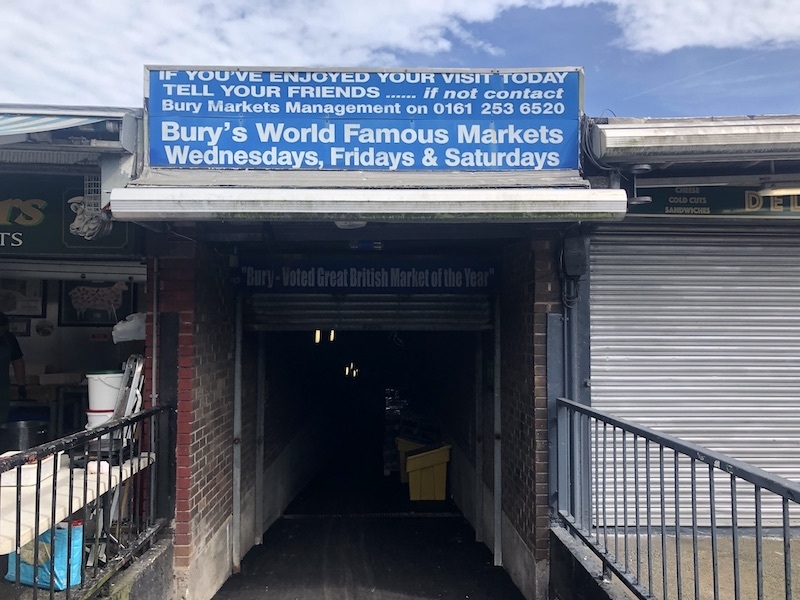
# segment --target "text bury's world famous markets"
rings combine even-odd
[[[376,72],[195,70],[161,69],[149,71],[148,124],[151,165],[163,167],[317,169],[438,170],[522,169],[531,170],[577,168],[581,73],[578,69],[559,70],[470,72],[386,71]]]

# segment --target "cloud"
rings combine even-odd
[[[603,2],[592,0],[540,0],[531,4],[542,8],[559,7],[576,7],[592,5],[608,5],[621,32],[620,45],[632,51],[666,53],[683,48],[704,47],[723,49],[739,49],[794,46],[800,45],[800,11],[796,0],[610,0]]]
[[[4,0],[0,5],[0,20],[5,26],[0,41],[0,98],[1,102],[141,106],[144,65],[332,66],[401,66],[404,56],[430,56],[437,66],[461,63],[454,52],[466,49],[498,60],[514,41],[503,37],[487,40],[482,27],[511,9],[535,22],[537,11],[544,9],[606,7],[618,29],[609,35],[620,48],[636,52],[665,53],[685,47],[744,48],[785,46],[800,44],[800,14],[793,0],[493,0],[407,0],[398,3],[378,0],[153,0],[77,0],[67,3],[44,0]],[[606,20],[597,27],[614,28]],[[535,35],[523,43],[535,44]]]
[[[403,53],[439,54],[449,52],[455,42],[492,54],[499,50],[472,32],[469,25],[492,20],[508,8],[524,5],[524,0],[408,0],[404,2],[357,0],[213,0],[199,4],[193,0],[117,0],[80,0],[70,3],[55,3],[50,0],[6,0],[0,7],[0,19],[5,25],[0,41],[0,101],[13,102],[90,103],[140,104],[136,99],[141,96],[142,67],[146,64],[272,66],[395,66]]]

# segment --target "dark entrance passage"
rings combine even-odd
[[[431,396],[434,376],[452,371],[444,367],[435,337],[406,333],[396,337],[383,333],[345,334],[329,347],[335,358],[330,359],[332,378],[328,379],[326,400],[331,404],[329,454],[326,464],[263,536],[263,544],[252,549],[243,559],[240,573],[231,577],[216,596],[217,600],[266,598],[278,600],[349,600],[365,598],[382,600],[453,599],[522,600],[522,596],[503,569],[493,566],[492,554],[484,544],[475,541],[475,532],[449,496],[446,500],[410,500],[408,484],[402,482],[398,470],[387,470],[387,407],[407,399],[410,407]],[[339,367],[351,360],[361,369],[358,377],[347,379]],[[429,373],[421,367],[434,355],[440,356]],[[448,357],[459,353],[460,346],[450,341]],[[291,344],[281,343],[280,347],[286,356]],[[313,363],[321,368],[324,362],[319,354]],[[299,361],[307,367],[312,360]]]
[[[254,548],[245,556],[240,573],[231,577],[214,598],[218,600],[244,600],[267,598],[277,600],[345,600],[362,599],[391,600],[446,599],[523,600],[522,596],[503,569],[492,566],[492,555],[484,545],[474,541],[476,534],[451,501],[409,501],[407,488],[395,473],[384,477],[381,464],[354,439],[341,445],[327,467],[291,504],[282,518],[265,533],[262,545]]]
[[[230,578],[215,596],[217,600],[250,600],[266,598],[276,600],[406,600],[439,599],[524,600],[502,568],[493,567],[491,554],[486,547],[473,541],[475,533],[460,516],[414,516],[392,517],[328,517],[282,518],[264,536],[264,544],[256,547],[244,557],[241,573]]]

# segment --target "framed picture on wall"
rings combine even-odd
[[[59,304],[59,326],[90,326],[95,327],[112,326],[124,319],[135,311],[135,284],[122,281],[115,282],[65,281],[60,283]]]
[[[9,320],[9,332],[13,334],[17,337],[30,337],[31,333],[31,319],[12,317]]]
[[[43,280],[29,279],[18,279],[0,278],[0,311],[11,317],[44,317],[46,313],[45,285]]]

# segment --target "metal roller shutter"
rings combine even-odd
[[[467,295],[384,295],[350,294],[341,296],[324,294],[253,294],[245,297],[243,314],[245,325],[248,329],[265,331],[290,330],[310,331],[315,329],[366,330],[466,331],[492,328],[492,313],[490,300],[487,296]]]
[[[598,230],[591,240],[590,281],[592,405],[596,408],[722,452],[788,478],[800,481],[800,276],[800,243],[784,229],[680,228],[607,228]]]

